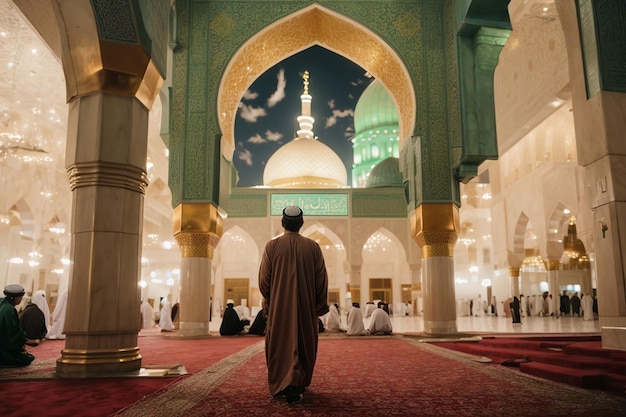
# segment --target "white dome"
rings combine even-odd
[[[342,161],[332,149],[318,140],[305,138],[296,138],[278,149],[269,159],[264,169],[263,180],[265,186],[287,188],[338,188],[347,186],[347,171]]]

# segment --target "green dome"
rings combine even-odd
[[[399,158],[393,157],[389,157],[377,164],[371,171],[368,177],[366,185],[367,188],[373,187],[394,186],[403,186],[403,178],[399,168]]]
[[[355,134],[357,135],[372,129],[389,126],[398,126],[399,120],[397,109],[395,104],[392,98],[384,86],[375,79],[363,92],[356,106],[354,113],[354,120]]]

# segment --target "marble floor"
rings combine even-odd
[[[482,334],[490,333],[505,334],[534,334],[538,333],[553,334],[563,333],[568,334],[599,334],[601,330],[599,320],[586,321],[579,317],[570,316],[557,318],[547,317],[522,317],[522,324],[513,325],[511,318],[497,316],[465,317],[457,317],[457,329],[459,333]],[[409,316],[395,317],[391,317],[394,334],[419,334],[423,332],[423,318],[419,316]],[[221,319],[211,321],[210,326],[211,332],[219,333]],[[342,322],[345,328],[345,315]]]
[[[511,318],[496,316],[471,317],[465,316],[463,317],[457,317],[457,330],[461,333],[486,333],[519,334],[546,333],[601,333],[600,325],[598,320],[588,321],[583,320],[582,317],[573,317],[569,316],[557,318],[536,316],[532,317],[522,317],[522,324],[513,325]],[[423,319],[419,316],[406,316],[404,317],[392,317],[392,322],[394,333],[402,333],[406,334],[415,333],[421,333],[423,330]]]

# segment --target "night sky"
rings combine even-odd
[[[309,71],[309,93],[312,97],[312,115],[315,120],[313,130],[318,139],[333,149],[344,162],[348,175],[348,185],[351,181],[352,147],[351,139],[354,135],[354,109],[361,94],[373,79],[368,77],[364,69],[352,62],[317,45],[288,58],[269,69],[252,84],[241,101],[235,123],[236,148],[233,160],[239,174],[238,186],[243,187],[263,185],[263,170],[266,162],[277,149],[294,138],[298,127],[297,118],[301,113],[301,105],[300,96],[303,92],[303,81],[302,76],[305,70]]]

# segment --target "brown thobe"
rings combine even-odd
[[[290,385],[306,387],[310,385],[316,358],[318,342],[318,316],[328,313],[327,296],[328,276],[320,247],[316,242],[297,233],[285,231],[284,235],[269,241],[266,245],[259,272],[259,289],[264,298],[264,307],[268,316],[266,332],[265,347],[270,394],[275,395]]]

